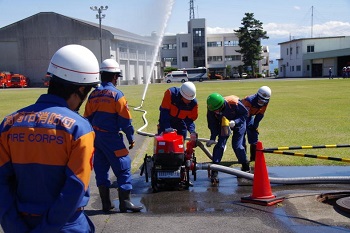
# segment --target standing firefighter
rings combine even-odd
[[[58,50],[51,59],[48,69],[51,78],[47,94],[41,95],[35,104],[31,105],[6,116],[0,127],[0,221],[4,232],[94,232],[94,227],[92,223],[84,213],[83,208],[87,205],[89,198],[89,184],[92,168],[93,144],[95,135],[89,122],[77,113],[79,108],[85,99],[92,87],[99,83],[99,66],[96,58],[91,51],[81,45],[67,45]]]
[[[248,142],[250,145],[250,161],[255,161],[256,147],[258,140],[259,133],[258,129],[260,121],[263,119],[266,110],[271,96],[271,89],[267,86],[263,86],[259,88],[257,93],[246,97],[241,101],[248,110],[247,126],[246,135],[247,133]],[[244,138],[243,145],[246,148],[246,142]]]
[[[210,132],[210,139],[205,145],[209,147],[214,144],[216,137],[218,137],[218,141],[213,150],[213,163],[216,164],[220,163],[223,155],[226,144],[230,134],[228,127],[232,130],[232,147],[239,162],[242,166],[240,170],[248,172],[250,171],[249,162],[246,156],[246,152],[243,146],[243,141],[246,128],[246,121],[248,114],[248,112],[237,96],[232,95],[224,98],[219,93],[211,93],[207,99],[207,121]],[[211,178],[212,182],[218,182],[218,171],[213,171]]]
[[[176,87],[172,87],[166,90],[160,107],[159,108],[160,112],[158,128],[158,134],[163,133],[167,128],[172,128],[177,130],[177,134],[182,135],[186,140],[187,131],[191,133],[191,137],[194,141],[197,136],[195,132],[195,125],[194,121],[198,118],[198,106],[196,98],[196,89],[195,85],[191,82],[184,82],[180,88]]]
[[[119,208],[121,212],[127,212],[128,210],[134,212],[139,212],[143,207],[134,205],[130,200],[132,187],[131,166],[131,160],[129,152],[124,143],[121,131],[125,133],[129,145],[129,149],[133,148],[135,143],[134,138],[134,129],[126,98],[122,92],[116,88],[118,78],[122,77],[119,65],[114,59],[107,59],[102,62],[100,68],[101,80],[102,84],[91,93],[86,104],[84,116],[88,118],[94,129],[96,134],[95,144],[94,168],[96,176],[96,181],[102,202],[102,211],[107,212],[114,208],[110,198],[110,187],[111,183],[109,177],[109,171],[111,167],[117,179],[119,200]]]

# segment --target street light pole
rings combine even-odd
[[[103,18],[105,18],[105,14],[101,14],[103,10],[107,10],[108,8],[108,6],[100,6],[99,8],[96,6],[92,7],[90,7],[91,10],[96,11],[99,13],[97,14],[96,15],[96,19],[99,19],[100,39],[99,37],[100,47],[100,58],[101,58],[100,62],[102,62],[102,28],[101,23]]]

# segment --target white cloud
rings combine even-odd
[[[293,38],[306,38],[311,37],[311,26],[302,26],[294,24],[287,24],[269,23],[265,25],[263,29],[267,31],[268,36],[275,38],[287,38],[290,36]],[[339,36],[349,36],[350,34],[349,27],[350,29],[350,22],[330,21],[322,24],[317,24],[313,25],[313,29],[312,31],[313,37]]]
[[[298,6],[296,6],[292,7],[296,10],[300,10],[302,8]]]
[[[232,33],[237,29],[229,28],[225,28],[217,27],[211,28],[213,27],[207,27],[207,33],[210,34],[225,33]]]

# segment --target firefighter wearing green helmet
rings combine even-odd
[[[217,137],[219,138],[213,150],[213,163],[216,164],[220,163],[222,158],[225,147],[230,134],[222,133],[222,129],[226,120],[227,124],[232,132],[232,148],[240,164],[242,165],[241,170],[248,172],[250,171],[249,162],[247,158],[245,149],[243,145],[243,141],[246,129],[246,120],[248,116],[248,111],[237,96],[232,95],[230,96],[224,97],[218,93],[211,93],[207,99],[207,121],[210,132],[210,140],[206,144],[207,148],[214,144]],[[212,182],[218,183],[218,172],[213,170],[211,178]]]

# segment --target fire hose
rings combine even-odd
[[[319,177],[306,177],[284,178],[279,178],[269,177],[270,183],[279,184],[331,184],[337,184],[350,183],[350,176],[321,176]],[[249,173],[241,171],[237,169],[232,168],[216,164],[206,163],[197,163],[195,170],[213,170],[248,179],[253,181],[254,174]],[[137,133],[144,136],[154,137],[156,135],[154,134],[141,131],[147,127],[148,123],[146,117],[147,111],[141,109],[142,105],[138,107],[133,110],[144,112],[142,116],[143,120],[145,124],[137,130]],[[208,141],[208,139],[202,138],[198,138],[197,142],[197,146],[205,153],[208,158],[212,161],[212,155],[208,149],[204,145],[202,142]],[[288,149],[309,149],[313,146],[305,146],[304,148],[296,147],[288,147]],[[337,145],[328,145],[326,146],[319,146],[319,148],[333,148]],[[347,147],[347,145],[343,146],[339,145],[336,147]],[[277,148],[269,148],[270,151]],[[283,149],[287,149],[284,146]]]

